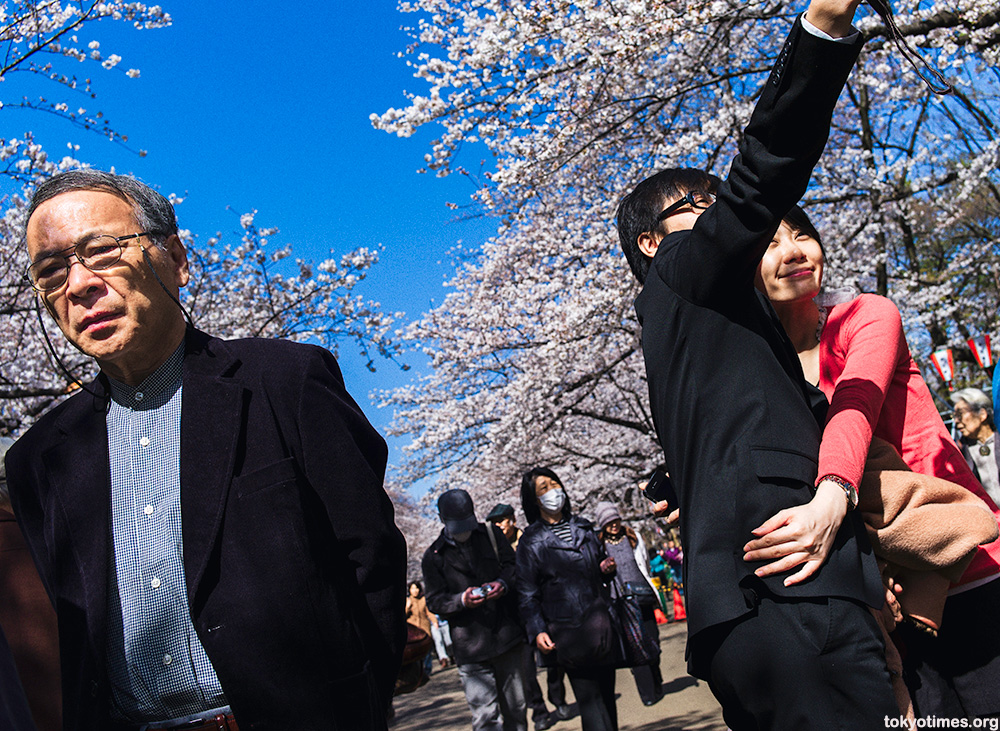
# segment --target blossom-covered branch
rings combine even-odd
[[[470,487],[479,502],[514,494],[520,470],[541,462],[565,470],[573,495],[595,500],[633,485],[659,461],[631,304],[637,290],[619,251],[612,221],[618,201],[635,183],[659,168],[690,165],[724,175],[757,94],[801,3],[763,1],[543,0],[413,0],[399,5],[411,22],[412,44],[401,53],[424,88],[400,106],[371,116],[374,127],[404,137],[427,125],[440,132],[424,159],[424,168],[441,176],[461,170],[468,145],[486,147],[490,166],[474,199],[481,213],[498,218],[498,234],[456,271],[449,296],[405,333],[431,358],[432,372],[413,384],[382,397],[396,411],[395,432],[412,438],[401,480],[435,476],[445,485]],[[828,260],[827,283],[887,294],[901,306],[918,363],[943,343],[955,346],[965,382],[983,381],[964,344],[965,336],[995,329],[1000,296],[996,273],[1000,264],[999,19],[993,0],[894,1],[898,26],[911,44],[955,86],[955,94],[936,97],[900,57],[876,14],[865,15],[856,25],[870,39],[837,110],[829,143],[804,203],[824,234]]]

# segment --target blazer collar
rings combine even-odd
[[[183,552],[189,605],[194,612],[199,587],[219,532],[233,472],[235,458],[244,423],[244,388],[232,376],[240,363],[224,342],[189,328],[186,338],[182,400],[180,465]]]
[[[81,575],[82,599],[88,608],[88,628],[98,647],[103,647],[109,571],[111,566],[110,470],[106,418],[108,399],[106,380],[100,376],[66,402],[57,417],[51,444],[41,455],[49,488],[64,512],[78,570]]]

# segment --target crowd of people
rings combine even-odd
[[[991,397],[971,387],[952,394],[959,445],[952,439],[910,354],[898,310],[886,297],[823,292],[825,257],[819,232],[798,204],[828,137],[832,113],[865,40],[852,24],[859,0],[813,0],[795,22],[761,93],[725,180],[697,169],[667,168],[640,182],[619,204],[616,220],[624,256],[643,289],[636,300],[652,415],[673,493],[651,509],[680,528],[653,556],[613,499],[577,510],[557,472],[541,465],[524,472],[519,489],[523,531],[511,505],[499,503],[482,523],[466,490],[448,489],[436,501],[442,528],[406,589],[406,548],[383,484],[387,447],[348,393],[334,356],[320,347],[268,339],[220,340],[192,326],[178,297],[192,274],[171,202],[132,177],[94,170],[63,172],[38,185],[25,217],[26,281],[67,342],[96,361],[100,375],[49,411],[6,449],[0,504],[6,577],[15,564],[25,576],[0,598],[0,728],[141,731],[384,729],[407,648],[416,647],[418,687],[432,639],[441,665],[455,663],[476,730],[527,731],[528,709],[536,731],[568,718],[567,678],[585,731],[617,731],[616,668],[630,667],[641,702],[655,706],[663,697],[657,618],[668,610],[664,587],[675,597],[673,619],[686,615],[688,672],[708,683],[731,730],[883,729],[887,719],[1000,719],[1000,477],[1000,455]],[[22,642],[30,620],[39,632],[33,643]],[[537,680],[544,667],[549,707]]]
[[[427,601],[417,597],[421,585],[413,583],[407,609],[416,624],[428,625],[430,616],[446,618],[451,629],[452,650],[476,729],[525,729],[529,707],[535,730],[544,730],[571,716],[563,679],[568,677],[583,727],[589,731],[618,729],[615,695],[615,669],[630,666],[641,701],[652,706],[663,697],[656,609],[663,611],[650,570],[646,543],[623,519],[616,504],[602,501],[595,507],[595,522],[574,512],[565,487],[554,471],[540,466],[524,474],[521,486],[521,508],[529,525],[521,532],[511,505],[497,504],[483,523],[477,520],[471,495],[460,489],[446,490],[437,501],[443,530],[423,555],[422,569]],[[632,627],[647,653],[638,658],[630,653],[623,629],[629,607],[633,607],[638,621]],[[545,668],[551,712],[547,709],[537,677],[537,666]],[[671,558],[679,561],[675,546]]]

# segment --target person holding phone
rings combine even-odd
[[[644,284],[634,305],[640,322],[653,419],[677,496],[685,548],[684,581],[687,602],[689,672],[708,681],[731,729],[884,728],[884,718],[897,716],[880,630],[868,609],[884,602],[880,576],[859,516],[849,511],[858,501],[855,489],[817,471],[822,404],[814,411],[797,357],[766,298],[753,287],[756,267],[785,214],[802,196],[828,137],[833,109],[864,41],[851,24],[860,0],[814,0],[795,23],[763,87],[726,180],[692,169],[667,169],[647,178],[622,200],[616,217],[621,245],[634,275]],[[791,572],[759,576],[762,561],[744,561],[744,550],[764,523],[783,510],[794,510],[798,520],[832,526],[810,549],[805,561]]]
[[[443,528],[439,536],[424,553],[422,563],[427,609],[448,619],[453,651],[475,731],[528,731],[523,677],[524,632],[519,621],[517,601],[513,592],[515,555],[500,529],[490,523],[480,523],[475,516],[472,498],[465,490],[453,489],[441,493],[437,505]]]

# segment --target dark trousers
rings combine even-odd
[[[548,711],[537,677],[537,670],[535,652],[532,645],[528,645],[524,655],[524,665],[523,674],[525,686],[525,695],[527,703],[527,707],[531,709],[533,718],[537,715],[545,715]],[[561,667],[548,667],[546,673],[548,699],[551,704],[558,707],[566,705],[566,697],[564,681],[565,673]]]
[[[615,699],[615,671],[613,667],[601,667],[589,669],[574,669],[566,671],[576,699],[583,731],[618,731],[618,726]]]
[[[867,607],[850,600],[828,597],[812,599],[774,597],[760,585],[759,591],[747,592],[751,612],[736,620],[702,631],[692,641],[692,667],[706,674],[710,688],[722,706],[725,723],[734,731],[800,731],[804,729],[839,729],[884,731],[884,717],[898,718],[899,711],[894,698],[885,659],[885,648],[879,627]]]
[[[547,668],[546,676],[548,699],[550,703],[557,707],[566,705],[565,677],[566,675],[565,670],[561,667],[556,666]]]
[[[546,715],[548,712],[537,677],[537,669],[534,650],[531,645],[525,647],[522,673],[524,681],[525,696],[528,708],[531,709],[533,718]]]
[[[1000,578],[975,588],[947,597],[939,636],[934,637],[906,623],[899,624],[893,638],[901,640],[905,680],[913,698],[916,715],[920,717],[974,718],[1000,716],[1000,595]]]
[[[643,703],[648,705],[657,701],[662,697],[662,677],[660,667],[660,654],[647,664],[631,668],[639,696]],[[653,606],[642,607],[643,629],[648,636],[658,639],[658,627],[655,619]]]

